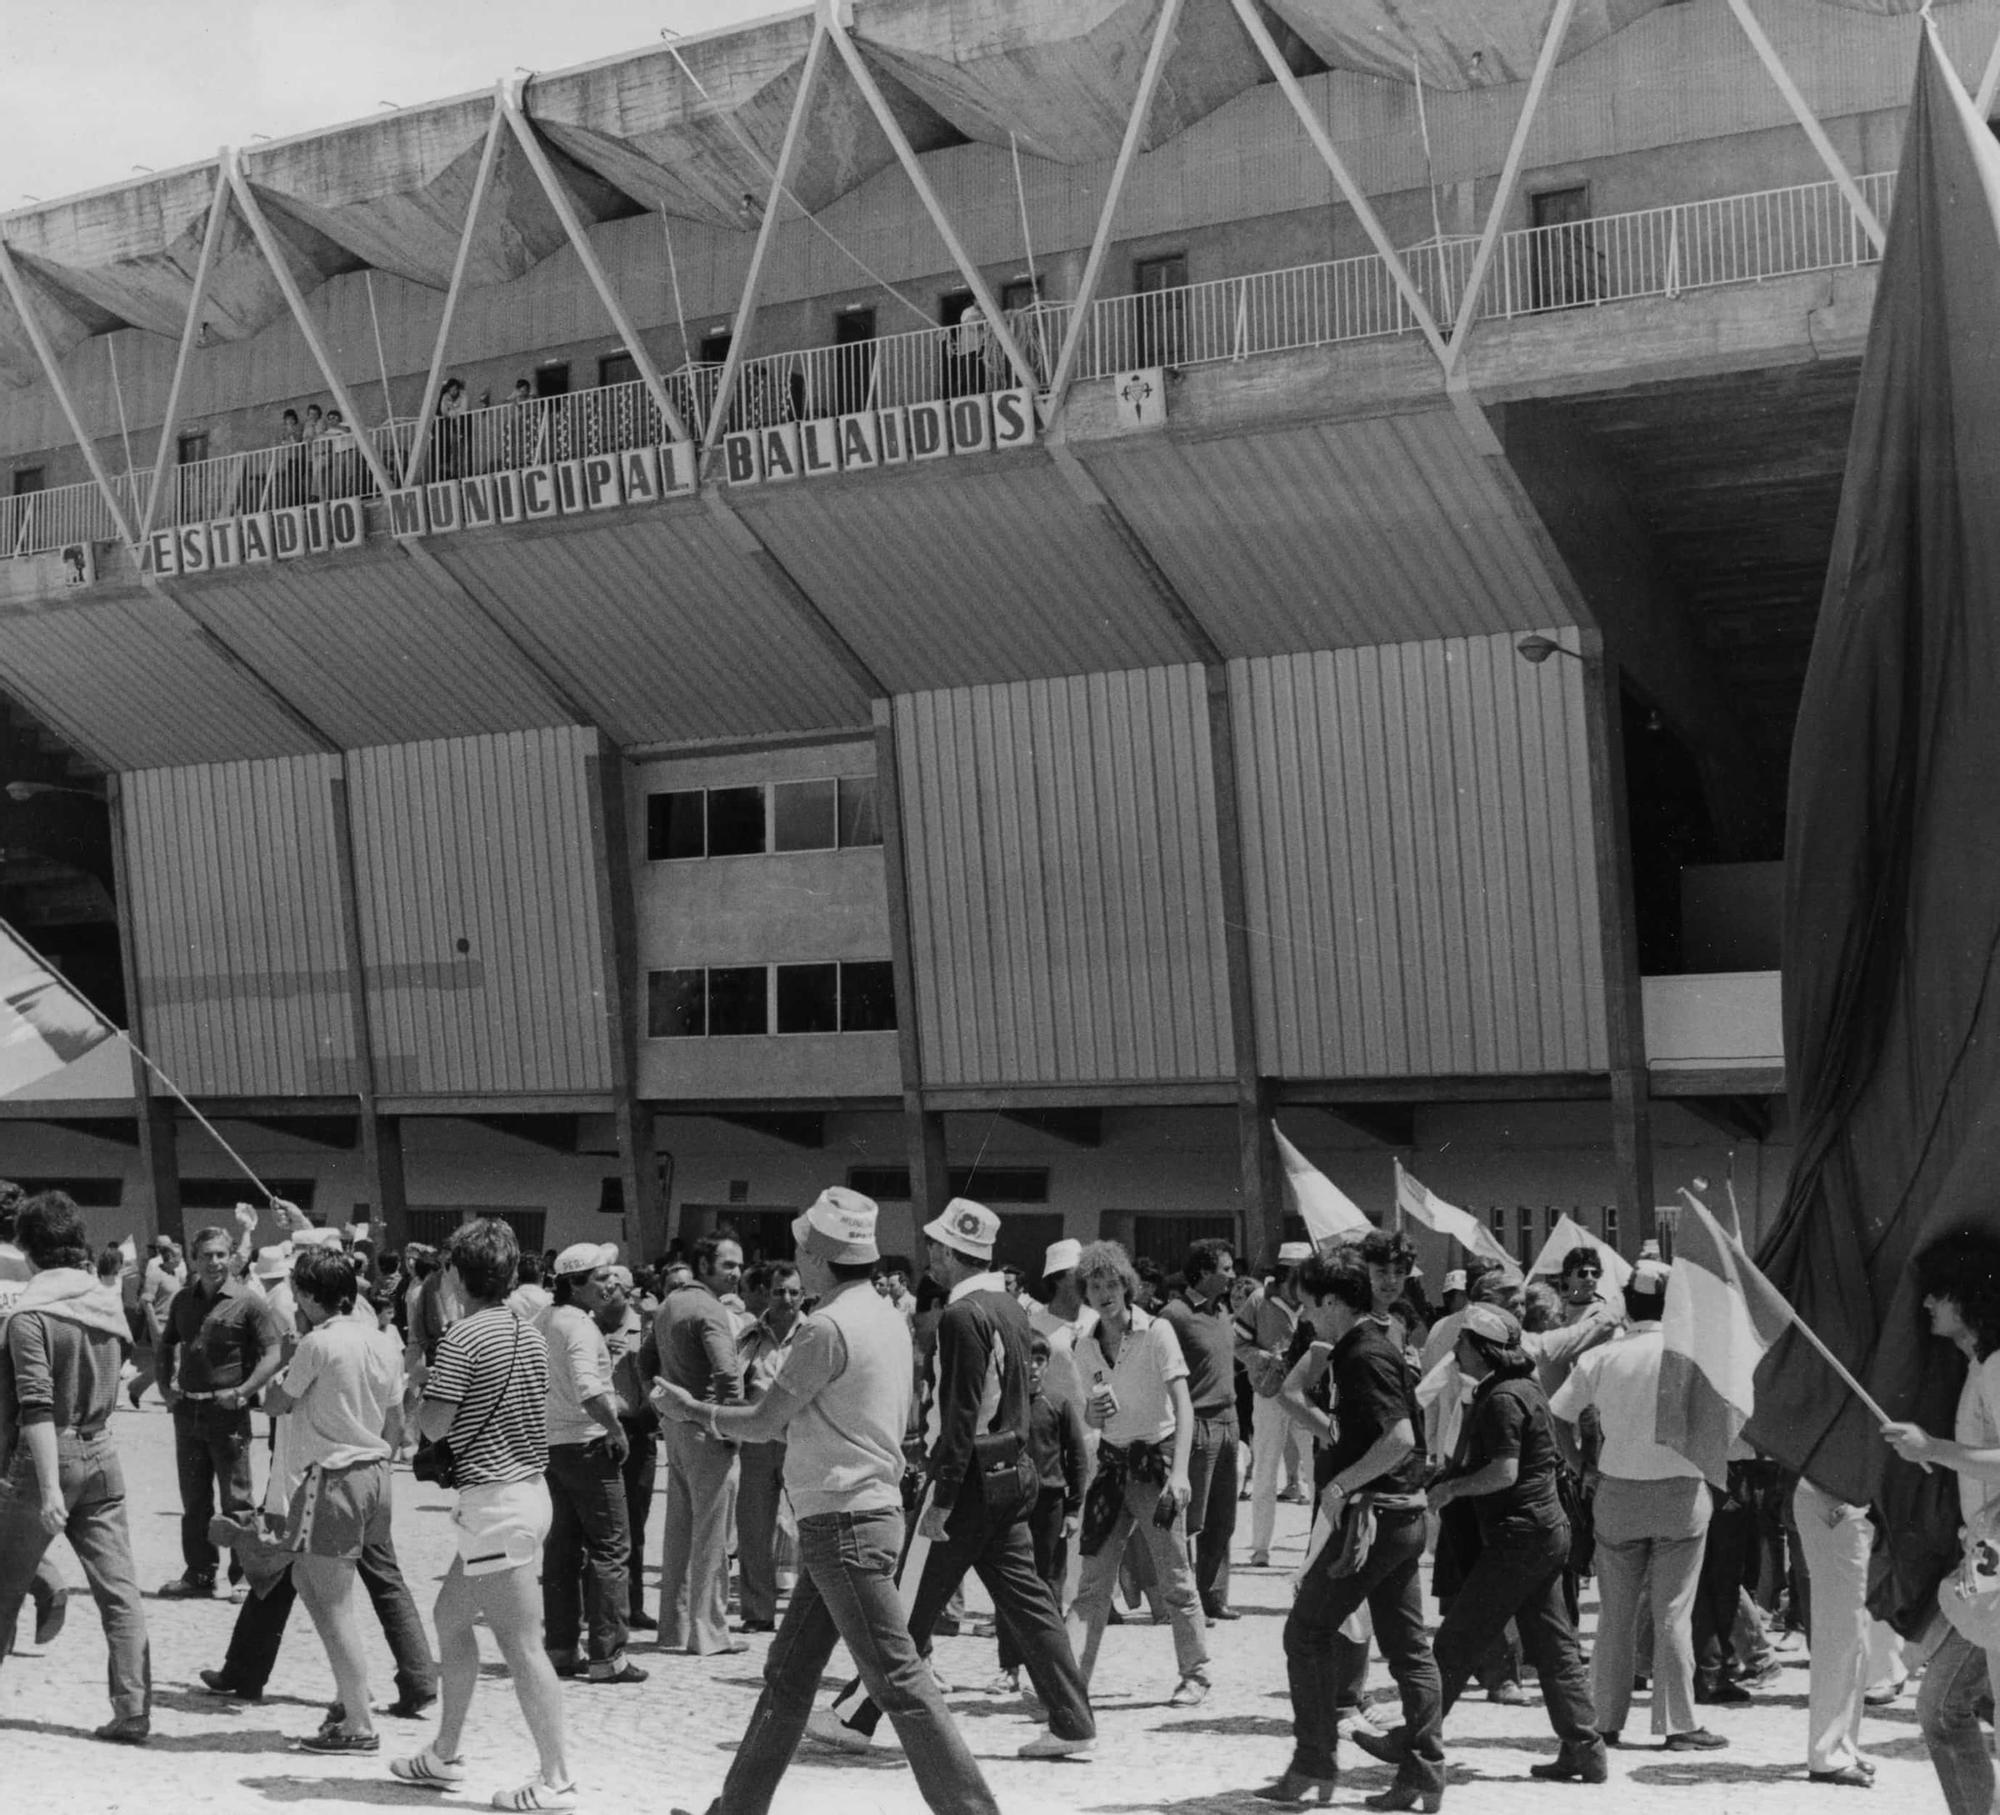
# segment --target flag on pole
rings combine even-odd
[[[61,1069],[116,1036],[116,1032],[4,923],[0,923],[0,1096],[14,1093]]]
[[[1289,1142],[1274,1122],[1273,1131],[1285,1176],[1314,1247],[1324,1246],[1345,1236],[1370,1233],[1374,1226],[1360,1209]]]
[[[1613,1248],[1565,1214],[1555,1224],[1547,1241],[1529,1270],[1530,1274],[1556,1274],[1570,1251],[1577,1247],[1588,1247],[1596,1251],[1603,1268],[1603,1283],[1621,1293],[1632,1276],[1632,1266]]]
[[[1395,1161],[1396,1206],[1409,1217],[1435,1233],[1457,1241],[1464,1248],[1519,1275],[1519,1267],[1496,1236],[1475,1215],[1438,1197]]]
[[[1729,1451],[1755,1408],[1754,1375],[1765,1353],[1795,1318],[1794,1310],[1700,1201],[1691,1194],[1675,1235],[1676,1258],[1669,1274],[1662,1323],[1664,1341],[1656,1411],[1657,1440],[1697,1465],[1716,1487],[1725,1484]]]

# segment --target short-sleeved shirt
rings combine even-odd
[[[2000,1350],[1969,1366],[1957,1407],[1953,1436],[1958,1442],[1981,1449],[2000,1446]],[[1996,1536],[1996,1519],[2000,1519],[2000,1485],[1982,1481],[1964,1472],[1956,1475],[1963,1523],[1981,1537]]]
[[[550,1391],[547,1412],[547,1438],[550,1445],[571,1446],[591,1443],[605,1433],[586,1408],[589,1400],[613,1394],[613,1366],[606,1337],[590,1314],[574,1304],[551,1304],[532,1317],[532,1325],[543,1337],[548,1355]]]
[[[1389,1430],[1407,1418],[1414,1440],[1423,1426],[1399,1326],[1365,1316],[1333,1347],[1330,1368],[1336,1434],[1325,1454],[1320,1476],[1327,1480],[1356,1463]],[[1419,1440],[1408,1457],[1392,1469],[1367,1482],[1348,1481],[1349,1487],[1394,1493],[1415,1492],[1421,1485],[1427,1463]]]
[[[438,1343],[424,1397],[457,1407],[448,1435],[456,1460],[457,1481],[461,1487],[533,1480],[545,1473],[548,1447],[546,1411],[549,1387],[547,1347],[538,1334],[503,1306],[495,1306],[454,1323]]]
[[[1233,1416],[1235,1409],[1235,1323],[1225,1299],[1200,1307],[1178,1299],[1168,1304],[1161,1318],[1172,1327],[1185,1362],[1193,1411],[1197,1417],[1212,1419]]]
[[[166,1339],[178,1353],[173,1383],[176,1392],[207,1394],[241,1386],[268,1352],[281,1346],[286,1335],[268,1299],[232,1278],[211,1299],[196,1282],[179,1289],[168,1311]]]
[[[1102,1323],[1077,1340],[1076,1355],[1086,1400],[1100,1382],[1111,1385],[1119,1408],[1102,1432],[1104,1440],[1120,1447],[1134,1443],[1160,1443],[1173,1437],[1176,1421],[1170,1388],[1173,1381],[1187,1379],[1188,1367],[1171,1324],[1135,1307],[1115,1367],[1107,1360],[1102,1345]]]
[[[1645,1322],[1583,1356],[1550,1403],[1554,1415],[1575,1425],[1586,1407],[1596,1407],[1603,1435],[1597,1465],[1603,1475],[1623,1480],[1648,1481],[1701,1476],[1701,1467],[1656,1440],[1656,1416],[1664,1335],[1658,1322]]]
[[[335,1316],[303,1336],[282,1380],[283,1390],[296,1401],[290,1413],[291,1464],[299,1471],[314,1465],[333,1470],[388,1457],[391,1449],[383,1433],[387,1412],[401,1399],[402,1355],[394,1339],[379,1331],[371,1311],[362,1311],[366,1321],[353,1316]]]
[[[1552,1526],[1562,1515],[1556,1484],[1561,1458],[1546,1400],[1532,1376],[1483,1382],[1467,1410],[1463,1473],[1475,1473],[1500,1458],[1517,1459],[1517,1479],[1511,1487],[1472,1499],[1482,1530],[1490,1530],[1503,1523]]]

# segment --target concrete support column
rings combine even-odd
[[[378,1239],[378,1249],[402,1249],[410,1239],[402,1137],[402,1118],[379,1114],[371,1097],[363,1101],[360,1124],[366,1182]]]
[[[180,1236],[182,1219],[178,1172],[176,1123],[170,1099],[156,1096],[153,1075],[137,1055],[145,1040],[142,981],[136,955],[121,778],[114,772],[106,779],[116,920],[126,1003],[126,1027],[143,1181],[142,1200],[136,1207],[135,1236],[142,1246],[158,1233]]]
[[[921,1241],[923,1227],[942,1212],[951,1195],[946,1151],[944,1117],[941,1113],[925,1111],[906,1092],[904,1120],[906,1144],[911,1177],[911,1201],[915,1239]]]

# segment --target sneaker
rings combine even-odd
[[[252,1688],[238,1683],[223,1670],[203,1669],[198,1671],[198,1679],[208,1693],[252,1703],[261,1701],[264,1692],[262,1688]]]
[[[1205,1676],[1189,1675],[1182,1678],[1168,1700],[1171,1707],[1193,1707],[1202,1704],[1210,1695],[1211,1685]]]
[[[145,1716],[118,1717],[93,1731],[92,1737],[101,1742],[131,1746],[145,1746],[150,1740],[150,1722]]]
[[[411,1757],[392,1759],[388,1767],[391,1775],[399,1781],[442,1790],[456,1788],[464,1782],[466,1774],[462,1758],[443,1759],[430,1747]]]
[[[1022,1759],[1041,1760],[1073,1759],[1081,1762],[1089,1760],[1094,1753],[1096,1742],[1094,1738],[1082,1739],[1063,1739],[1051,1731],[1045,1731],[1021,1746],[1016,1753]]]
[[[819,1709],[809,1716],[804,1732],[805,1737],[830,1749],[855,1754],[865,1754],[872,1749],[872,1738],[842,1722],[830,1709]]]
[[[584,1681],[593,1685],[635,1684],[648,1680],[649,1672],[621,1658],[591,1665]]]
[[[1730,1744],[1727,1739],[1707,1729],[1698,1728],[1668,1735],[1664,1743],[1666,1751],[1710,1751],[1724,1749]]]
[[[172,1600],[216,1597],[216,1587],[213,1575],[184,1575],[166,1583],[157,1591],[159,1598]]]
[[[1905,1680],[1884,1681],[1864,1690],[1864,1704],[1869,1707],[1884,1707],[1892,1705],[1900,1698],[1906,1685]]]
[[[1782,1678],[1782,1666],[1773,1658],[1746,1672],[1737,1679],[1742,1686],[1750,1691],[1771,1687]]]
[[[298,1749],[310,1753],[330,1755],[353,1755],[378,1753],[381,1748],[380,1736],[372,1731],[367,1733],[349,1733],[334,1725],[300,1738],[295,1743]]]
[[[1020,1676],[1018,1670],[1000,1672],[987,1684],[984,1693],[997,1697],[1012,1697],[1020,1694]]]
[[[491,1799],[491,1806],[500,1810],[523,1811],[573,1811],[577,1805],[577,1791],[574,1783],[559,1786],[551,1785],[538,1774],[514,1791],[497,1791]]]

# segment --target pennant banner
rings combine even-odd
[[[1349,1236],[1371,1233],[1375,1226],[1353,1202],[1289,1142],[1274,1122],[1273,1130],[1284,1173],[1310,1238],[1317,1248]]]

